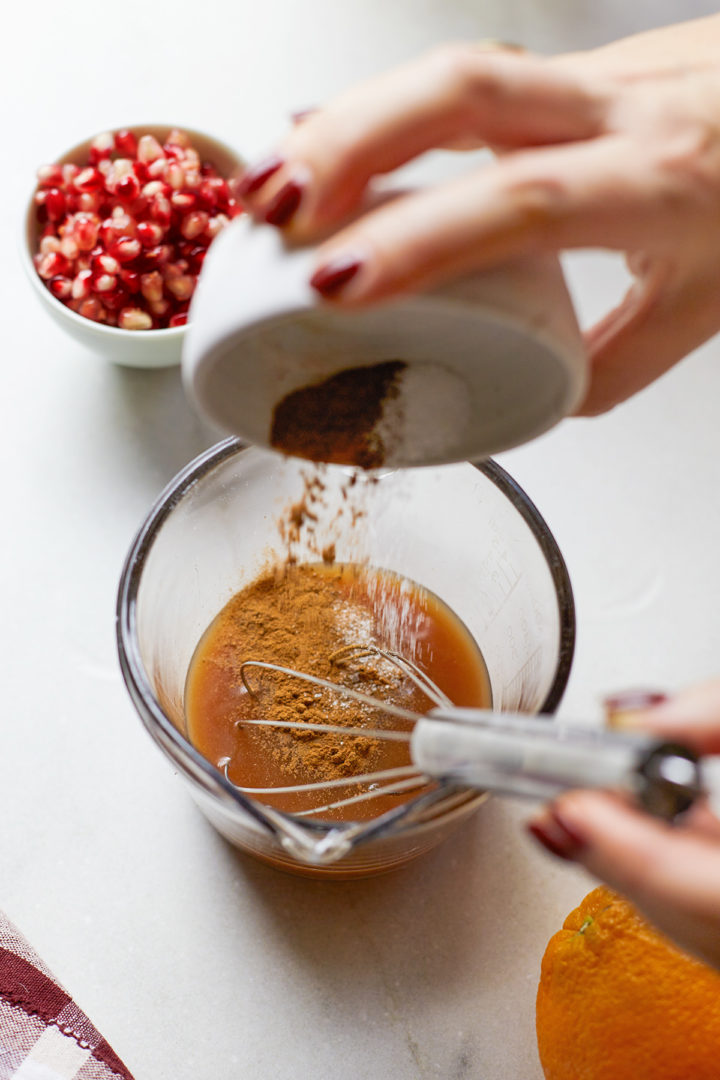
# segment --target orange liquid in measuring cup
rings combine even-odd
[[[344,658],[340,650],[357,643],[394,651],[415,662],[457,706],[491,706],[489,682],[482,655],[467,628],[439,598],[416,583],[386,571],[352,565],[312,563],[291,566],[261,578],[236,594],[217,616],[201,639],[189,668],[185,694],[188,734],[196,748],[241,788],[270,788],[270,792],[250,793],[250,797],[287,812],[301,814],[311,820],[368,820],[417,796],[422,788],[393,791],[336,807],[337,803],[368,792],[389,781],[349,783],[351,777],[410,764],[408,743],[279,727],[252,726],[242,722],[251,718],[299,722],[323,722],[370,729],[409,730],[413,725],[300,680],[251,667],[245,670],[250,693],[242,680],[241,665],[250,659],[274,663],[351,687],[421,714],[435,707],[428,697],[395,667],[376,657]],[[305,792],[283,793],[275,789],[302,784],[322,784],[330,780],[349,781],[338,786]]]

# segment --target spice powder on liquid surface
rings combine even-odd
[[[186,715],[191,742],[241,788],[272,788],[334,780],[410,764],[408,744],[364,736],[353,736],[243,724],[249,718],[400,730],[403,722],[369,706],[295,678],[257,668],[246,669],[249,694],[239,671],[245,660],[262,660],[327,679],[423,714],[434,705],[398,668],[379,657],[344,658],[335,654],[351,645],[373,645],[400,653],[420,666],[457,706],[490,706],[489,682],[483,659],[469,631],[442,601],[421,586],[388,572],[354,564],[293,563],[266,574],[236,594],[211,624],[199,644],[189,669],[186,690]],[[253,794],[255,799],[291,813],[301,813],[371,791],[368,782],[306,792]],[[368,820],[416,796],[421,788],[385,794],[320,812],[315,820]]]

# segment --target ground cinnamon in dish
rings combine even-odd
[[[346,664],[333,662],[333,655],[349,643],[372,643],[397,649],[417,661],[459,705],[488,704],[489,696],[486,672],[477,647],[463,626],[436,597],[394,574],[351,565],[314,563],[290,566],[264,576],[233,597],[204,635],[191,664],[186,689],[186,713],[191,740],[209,760],[228,770],[228,777],[241,787],[272,787],[342,778],[408,763],[407,745],[370,738],[246,726],[241,720],[251,717],[369,727],[397,726],[397,720],[301,681],[252,669],[247,672],[252,695],[245,690],[239,668],[245,660],[262,659],[341,683],[423,713],[431,703],[404,675],[383,660],[373,659]],[[352,818],[372,817],[418,792],[356,804],[344,811],[329,811],[323,817]],[[325,795],[263,795],[261,800],[294,813],[322,804]],[[341,787],[326,797],[336,799],[363,789]]]
[[[386,448],[376,428],[382,416],[384,404],[398,395],[398,376],[408,366],[401,360],[391,360],[372,365],[346,369],[320,382],[303,387],[287,395],[276,405],[273,416],[270,439],[271,445],[285,453],[320,462],[354,465],[367,469],[376,468],[384,464]]]

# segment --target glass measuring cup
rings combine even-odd
[[[322,824],[284,814],[243,795],[188,741],[184,713],[185,680],[195,647],[210,622],[234,593],[255,579],[271,559],[282,562],[288,552],[276,524],[282,510],[302,498],[308,464],[243,445],[230,438],[189,463],[161,495],[135,537],[123,570],[118,594],[117,627],[120,661],[127,688],[146,729],[172,762],[208,819],[233,844],[270,863],[297,872],[349,878],[396,868],[435,845],[482,803],[486,794],[446,784],[370,822]],[[335,545],[336,562],[366,562],[405,576],[437,594],[460,618],[476,640],[487,666],[495,710],[551,713],[560,701],[570,672],[575,636],[574,606],[568,574],[559,549],[537,509],[515,482],[493,461],[387,473],[365,488],[363,527],[340,532],[332,525],[348,473],[333,466],[324,472],[325,491],[313,546],[321,550],[325,534]],[[300,560],[318,558],[301,545],[293,552]]]

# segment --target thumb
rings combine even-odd
[[[540,840],[543,827],[551,831],[558,854],[559,838],[565,835],[569,839],[564,853],[634,902],[658,928],[689,950],[720,967],[720,842],[688,826],[669,826],[631,808],[618,797],[606,793],[574,791],[561,797],[529,825],[531,830]]]
[[[647,386],[720,329],[720,315],[716,301],[720,285],[720,269],[716,266],[704,267],[687,280],[678,280],[677,271],[667,260],[647,261],[642,274],[634,283],[620,304],[587,332],[585,337],[591,369],[591,381],[587,395],[576,415],[591,416],[603,413]]]

